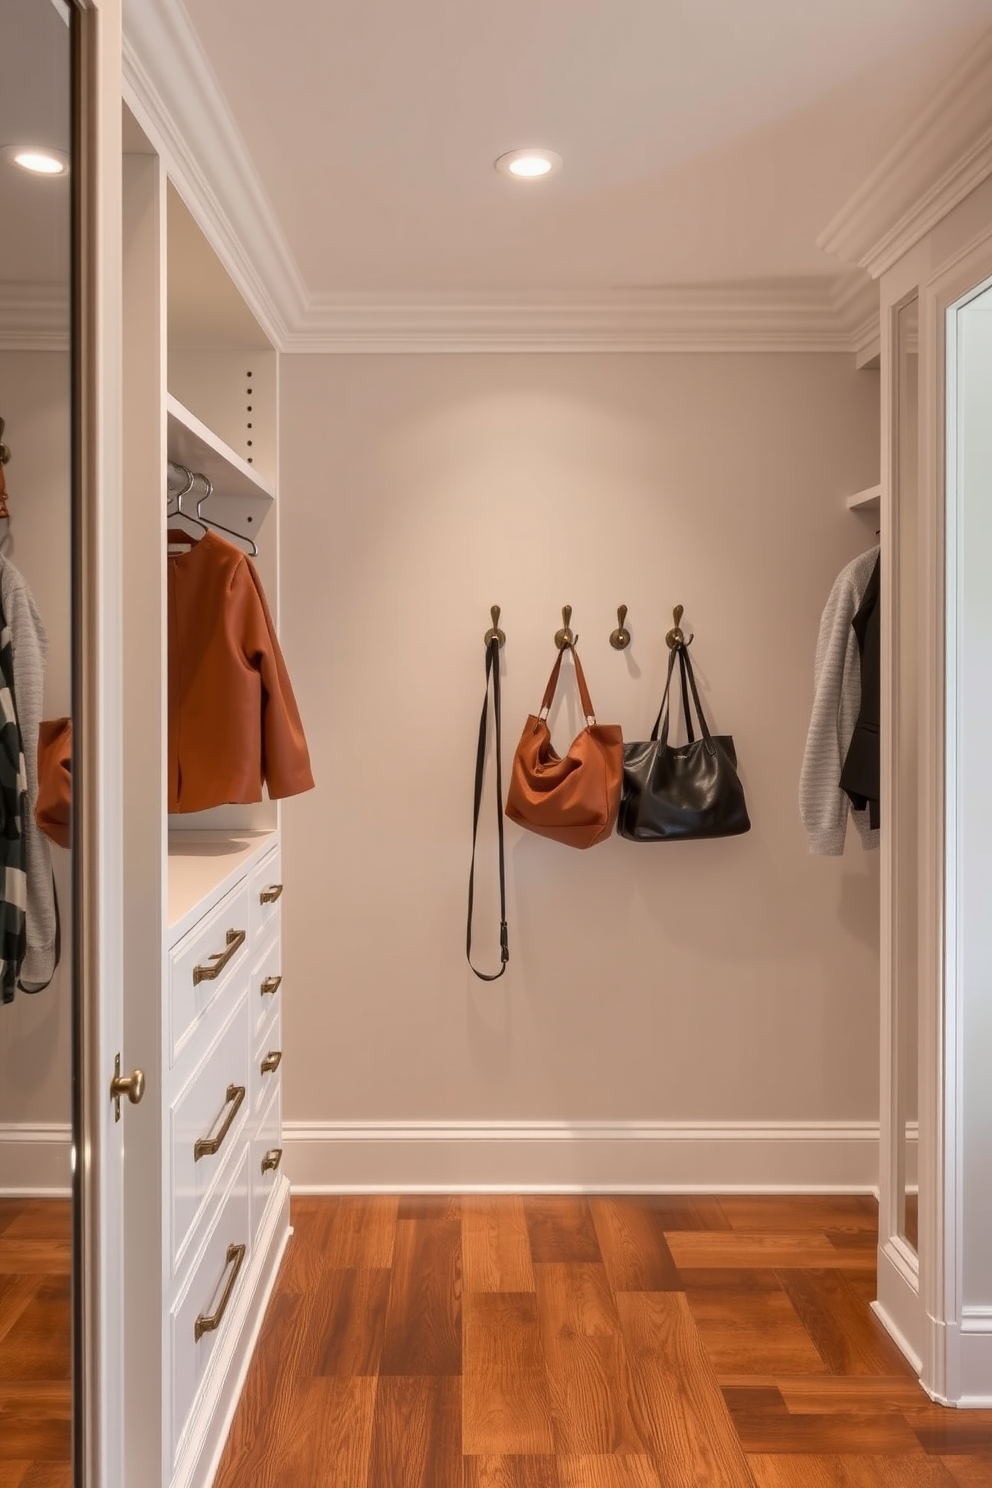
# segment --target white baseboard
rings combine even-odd
[[[71,1127],[67,1124],[10,1124],[0,1124],[0,1197],[71,1197]]]
[[[879,1137],[878,1123],[820,1122],[780,1123],[580,1122],[460,1123],[438,1122],[340,1122],[313,1124],[286,1121],[283,1127],[284,1167],[296,1192],[684,1192],[877,1192]]]
[[[962,1307],[959,1334],[961,1396],[953,1403],[964,1408],[992,1409],[992,1308],[966,1306]]]

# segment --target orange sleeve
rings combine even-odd
[[[232,586],[231,620],[237,627],[237,637],[247,664],[259,673],[261,684],[261,774],[271,799],[299,794],[314,787],[307,741],[291,683],[258,574],[250,560],[245,557]]]

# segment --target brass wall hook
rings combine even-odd
[[[576,644],[578,638],[569,627],[573,608],[569,605],[565,605],[562,609],[563,626],[554,634],[555,645],[561,650]]]
[[[502,607],[498,605],[491,605],[492,627],[485,633],[484,642],[488,649],[493,639],[497,641],[499,647],[502,648],[506,639],[504,631],[500,629],[498,624]]]
[[[666,642],[669,648],[674,650],[680,647],[688,647],[694,638],[694,634],[686,638],[681,628],[681,621],[684,610],[683,605],[679,604],[673,610],[674,627],[666,633]]]
[[[613,648],[619,650],[624,650],[630,645],[631,637],[629,630],[625,626],[626,617],[628,607],[624,603],[617,608],[618,627],[610,634],[610,643]]]

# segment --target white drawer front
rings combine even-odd
[[[220,995],[239,982],[246,983],[250,961],[249,937],[250,933],[249,887],[243,882],[232,891],[170,951],[170,1064],[174,1065],[195,1034],[208,1010]]]
[[[202,1205],[225,1166],[226,1160],[242,1140],[249,1109],[249,1043],[247,1023],[247,994],[245,990],[236,1006],[235,1011],[172,1106],[170,1143],[172,1210],[172,1251],[174,1272],[178,1267]]]
[[[281,1171],[282,1150],[281,1125],[281,1086],[277,1083],[267,1101],[251,1144],[250,1177],[252,1200],[252,1237],[257,1235],[271,1194]]]
[[[251,975],[250,1014],[252,1037],[256,1036],[263,1025],[281,1005],[281,940],[278,936],[268,944],[264,953],[256,962]]]
[[[268,1098],[274,1086],[279,1083],[282,1058],[281,1022],[279,1009],[275,1007],[270,1018],[254,1041],[250,1072],[250,1086],[251,1116],[255,1118]]]
[[[248,1265],[251,1242],[249,1151],[245,1146],[230,1187],[187,1284],[171,1312],[172,1459],[175,1463],[189,1419],[202,1389],[213,1353],[239,1304],[240,1276]]]
[[[253,871],[249,879],[249,885],[252,941],[257,951],[268,936],[279,928],[281,912],[282,884],[280,849],[276,846]]]

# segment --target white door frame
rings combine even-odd
[[[123,1322],[121,1265],[123,1123],[115,1123],[109,1087],[123,1024],[122,990],[120,557],[121,437],[121,0],[74,0],[74,221],[73,456],[74,981],[73,1187],[75,1232],[74,1427],[75,1481],[82,1488],[122,1488],[122,1356]]]
[[[937,1401],[962,1405],[992,1405],[992,1374],[970,1368],[968,1360],[992,1355],[992,1333],[982,1341],[970,1325],[962,1293],[964,1265],[963,1209],[965,1088],[963,1071],[965,986],[961,957],[963,937],[958,830],[965,806],[958,793],[957,767],[962,700],[959,695],[961,615],[961,568],[959,546],[960,491],[946,430],[956,415],[955,378],[947,375],[948,357],[955,345],[954,308],[992,278],[992,228],[966,246],[930,277],[921,294],[921,389],[926,413],[921,471],[921,619],[930,643],[921,649],[921,705],[920,970],[921,991],[920,1184],[931,1200],[921,1211],[921,1253],[927,1260],[921,1277],[926,1329],[921,1382]]]

